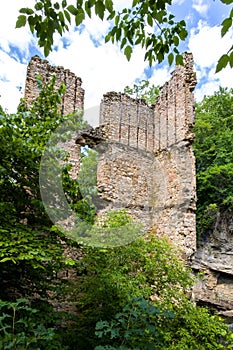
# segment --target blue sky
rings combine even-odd
[[[169,79],[170,73],[175,67],[169,67],[166,63],[153,65],[149,70],[147,63],[143,60],[144,52],[140,47],[136,48],[129,63],[118,46],[110,43],[104,44],[104,35],[109,27],[109,23],[95,17],[86,20],[82,28],[78,30],[73,26],[63,39],[56,35],[54,49],[47,59],[52,64],[63,66],[69,69],[82,79],[85,92],[85,108],[97,106],[100,102],[103,93],[110,91],[122,91],[126,85],[131,85],[137,80],[149,78],[154,85],[161,85]],[[200,101],[204,95],[210,95],[220,86],[233,87],[233,71],[228,68],[215,75],[215,66],[219,57],[229,49],[232,44],[233,35],[232,31],[222,39],[220,35],[220,24],[230,11],[231,6],[222,4],[220,0],[173,0],[172,11],[179,19],[185,19],[189,30],[189,37],[181,47],[182,50],[190,51],[194,54],[195,68],[197,73],[198,83],[195,93],[196,100]],[[36,41],[27,28],[15,29],[15,24],[19,8],[33,5],[34,0],[6,0],[2,6],[0,14],[0,103],[4,109],[11,113],[15,112],[20,98],[23,96],[27,64],[34,54],[38,54],[43,58],[43,52],[37,45]],[[132,2],[127,0],[116,0],[115,3],[118,9]]]

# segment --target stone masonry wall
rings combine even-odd
[[[50,65],[47,60],[42,59],[36,55],[31,59],[27,68],[27,74],[25,88],[25,98],[29,106],[33,100],[35,100],[39,93],[37,82],[37,75],[41,76],[44,82],[47,82],[52,76],[54,73],[56,76],[56,81],[55,88],[60,86],[63,82],[66,86],[66,91],[62,99],[61,109],[62,115],[72,114],[74,112],[83,110],[84,106],[84,91],[81,86],[82,84],[82,80],[69,70],[59,66],[57,67]],[[69,175],[76,180],[80,164],[80,147],[76,144],[74,139],[66,143],[65,148],[69,150],[70,154],[69,160],[72,165],[72,168]]]
[[[81,86],[82,82],[81,78],[76,77],[74,73],[69,70],[59,66],[57,67],[50,65],[47,60],[43,60],[38,56],[34,56],[29,63],[27,70],[27,75],[25,87],[25,98],[28,104],[29,104],[38,96],[39,92],[38,88],[36,75],[40,75],[43,79],[44,82],[47,82],[50,77],[54,74],[56,74],[56,84],[57,88],[63,82],[66,86],[66,92],[62,100],[61,110],[63,115],[71,114],[78,110],[82,110],[84,107],[84,91]]]
[[[100,126],[107,128],[106,140],[110,145],[100,157],[98,167],[98,187],[102,197],[110,202],[109,207],[121,205],[127,209],[129,213],[143,221],[146,229],[153,229],[157,235],[167,237],[183,251],[188,259],[196,250],[195,213],[196,192],[195,175],[195,160],[192,147],[193,135],[192,130],[194,119],[194,100],[193,93],[196,83],[196,78],[193,69],[193,55],[185,53],[184,58],[184,66],[176,67],[169,82],[163,86],[155,105],[150,108],[143,100],[133,99],[127,95],[113,92],[104,95],[101,105]]]

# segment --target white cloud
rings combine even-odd
[[[23,88],[25,84],[26,70],[27,66],[18,62],[12,58],[6,53],[0,51],[0,104],[2,107],[7,109],[9,113],[13,113],[16,111],[20,98],[23,97],[22,92],[19,87]]]
[[[24,87],[26,72],[26,66],[29,54],[29,45],[33,42],[33,38],[28,28],[15,29],[16,20],[19,14],[18,10],[22,7],[26,7],[33,5],[34,1],[30,0],[21,0],[20,2],[17,0],[7,0],[1,8],[0,17],[0,97],[0,105],[10,113],[14,113],[16,111],[20,98],[23,97],[22,93],[19,89],[19,87]],[[19,62],[18,52],[21,55],[23,64]],[[17,51],[12,51],[13,47]]]
[[[22,7],[27,7],[32,6],[34,2],[31,0],[21,0],[20,2],[16,0],[7,0],[1,8],[0,15],[0,46],[5,52],[10,52],[10,45],[18,47],[25,55],[28,55],[28,50],[29,44],[33,39],[27,27],[20,28],[16,30],[15,27],[17,18],[19,14],[19,9]]]
[[[15,113],[20,100],[23,96],[23,93],[16,87],[14,82],[4,82],[0,80],[0,104],[6,112],[11,113]]]
[[[143,60],[144,52],[138,46],[133,54],[130,62],[127,61],[124,55],[117,46],[114,46],[110,43],[100,45],[102,46],[95,47],[88,33],[87,29],[81,34],[74,32],[69,35],[70,46],[66,48],[61,48],[57,51],[53,51],[49,57],[54,64],[64,66],[69,69],[82,78],[86,92],[86,101],[85,106],[88,107],[94,106],[100,103],[100,100],[103,94],[109,91],[123,91],[124,87],[142,75],[145,67],[145,64]]]
[[[195,99],[200,102],[203,98],[205,96],[211,95],[221,87],[233,88],[232,74],[232,70],[229,66],[220,72],[216,74],[215,71],[215,67],[213,67],[206,75],[208,78],[205,83],[204,83],[197,88],[195,94]]]
[[[206,16],[209,9],[209,4],[205,3],[210,1],[205,1],[204,3],[204,0],[193,0],[192,6],[200,15],[205,17]]]
[[[190,34],[189,44],[188,45],[191,52],[193,53],[195,62],[199,65],[203,67],[209,67],[217,62],[217,61],[222,54],[228,51],[232,44],[232,31],[226,35],[222,38],[221,35],[221,30],[219,26],[210,27],[208,24],[200,20],[197,28],[192,28]]]
[[[163,86],[165,82],[166,82],[171,78],[170,71],[171,73],[171,68],[165,67],[163,68],[159,68],[154,70],[151,78],[149,79],[150,83],[155,85],[156,86]]]
[[[186,0],[173,0],[172,3],[172,5],[177,5],[175,4],[179,5],[183,4]]]
[[[195,96],[198,101],[202,99],[204,95],[209,95],[218,90],[219,86],[228,87],[233,87],[232,71],[230,68],[226,68],[217,74],[215,74],[215,68],[218,60],[222,54],[226,53],[232,44],[232,40],[233,30],[222,38],[221,35],[221,28],[218,26],[211,27],[202,21],[199,21],[197,28],[192,28],[188,45],[190,50],[194,56],[195,67],[197,74],[197,79],[199,83],[195,91]]]

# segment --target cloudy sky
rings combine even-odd
[[[169,79],[169,74],[175,67],[169,67],[166,63],[156,64],[149,69],[147,63],[143,61],[144,53],[138,46],[135,50],[129,63],[117,45],[104,44],[104,35],[109,27],[109,23],[93,18],[87,19],[79,32],[74,26],[62,39],[58,36],[56,37],[54,49],[47,59],[51,64],[63,66],[69,69],[82,79],[85,92],[85,108],[93,107],[99,104],[103,93],[110,91],[123,91],[124,87],[142,79],[149,79],[154,85],[161,85]],[[220,0],[173,0],[172,11],[176,16],[178,20],[185,19],[188,25],[189,37],[180,49],[193,52],[198,83],[195,93],[196,100],[200,101],[204,95],[212,94],[219,86],[228,87],[233,87],[233,71],[228,68],[215,75],[215,66],[219,57],[229,49],[232,44],[233,33],[231,32],[222,39],[220,33],[220,24],[230,11],[231,6],[222,4]],[[19,8],[34,5],[35,0],[7,0],[1,5],[0,18],[0,105],[10,113],[15,113],[20,97],[23,97],[26,69],[28,63],[33,55],[38,54],[43,58],[43,52],[37,45],[36,41],[27,28],[14,29]],[[127,4],[129,0],[118,0],[114,1],[119,9]]]

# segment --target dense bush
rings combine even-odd
[[[233,335],[221,318],[210,314],[207,309],[196,307],[194,304],[188,303],[177,308],[171,312],[170,310],[162,311],[157,306],[141,297],[131,299],[129,303],[110,321],[101,321],[96,324],[96,335],[102,339],[104,345],[97,346],[94,350],[102,350],[106,349],[119,350],[181,350],[186,350],[190,349],[195,350],[232,349],[233,341]]]

